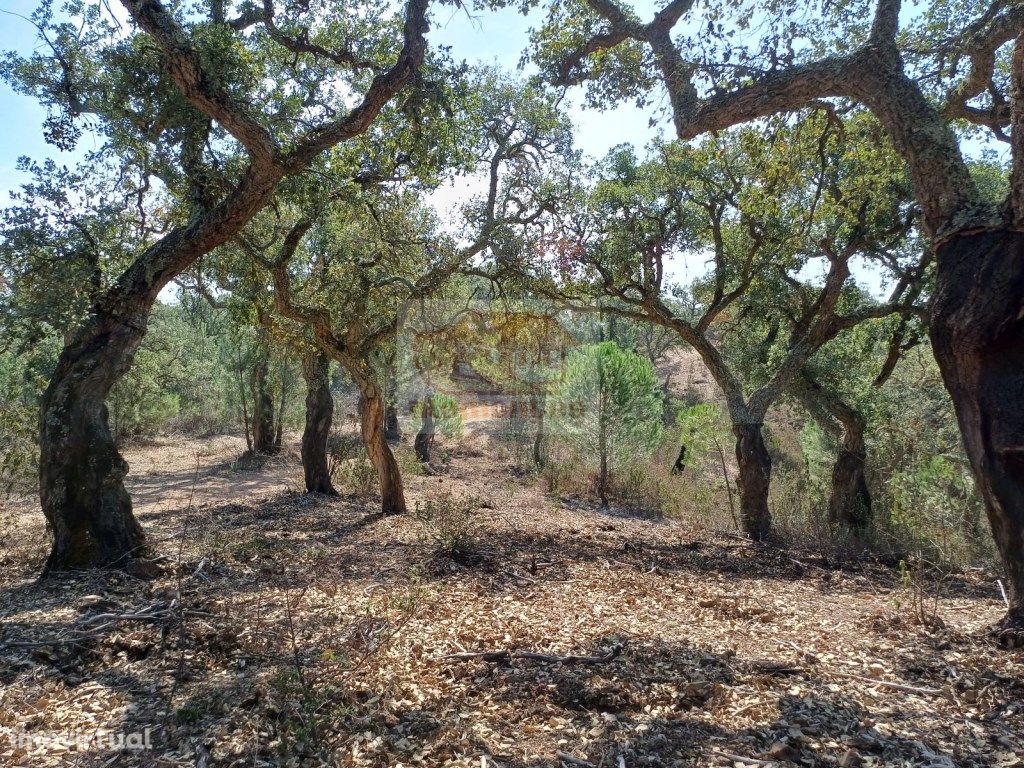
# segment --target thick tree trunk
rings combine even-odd
[[[435,425],[433,415],[433,396],[429,392],[421,401],[421,426],[414,440],[414,450],[419,460],[424,463],[428,463],[431,459],[431,450],[435,437]]]
[[[322,353],[307,354],[303,359],[303,374],[307,385],[305,425],[301,443],[301,454],[306,492],[338,495],[331,482],[327,451],[334,407],[329,380],[329,358]]]
[[[865,421],[861,418],[851,423],[844,422],[844,433],[832,474],[832,485],[829,506],[829,515],[831,522],[854,529],[864,529],[870,524],[872,513],[872,501],[865,475],[866,451],[864,437]]]
[[[793,388],[799,398],[821,428],[839,440],[838,454],[832,470],[832,482],[828,509],[830,522],[853,529],[863,529],[869,525],[872,517],[872,501],[865,474],[866,455],[865,434],[867,425],[864,416],[835,393],[824,388],[806,373],[796,378]]]
[[[400,469],[384,433],[384,400],[382,392],[375,382],[365,378],[358,381],[362,397],[361,420],[362,437],[369,458],[377,472],[380,486],[382,503],[382,512],[387,515],[394,514],[404,514],[407,510],[404,494],[404,489]]]
[[[267,455],[275,453],[274,404],[272,393],[269,384],[269,356],[261,351],[254,367],[252,381],[254,406],[253,421],[253,449],[254,453]]]
[[[761,423],[734,423],[732,428],[736,439],[736,455],[739,471],[737,481],[740,498],[740,513],[743,530],[755,540],[764,540],[771,530],[771,516],[768,503],[772,461],[764,442]]]
[[[964,443],[1006,572],[1010,608],[1002,628],[1014,631],[1018,639],[1024,632],[1024,232],[999,231],[957,236],[939,245],[936,293],[931,314],[930,335],[934,352],[956,411]]]
[[[132,502],[122,483],[128,468],[110,435],[105,399],[115,382],[128,370],[145,332],[148,306],[131,311],[126,306],[123,318],[103,317],[91,319],[63,350],[41,402],[40,435],[40,495],[43,512],[53,532],[53,546],[46,564],[46,572],[94,566],[127,567],[134,558],[148,554],[144,534],[132,512]]]

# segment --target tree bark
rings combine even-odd
[[[332,422],[334,404],[329,381],[329,359],[324,353],[310,353],[303,358],[303,374],[307,385],[305,425],[301,443],[301,453],[306,491],[334,496],[338,494],[331,481],[328,458],[328,440]]]
[[[148,312],[143,310],[131,314],[132,323],[115,316],[97,316],[90,320],[64,349],[41,401],[40,436],[40,495],[43,512],[53,532],[53,545],[44,572],[95,566],[127,567],[134,558],[148,555],[144,534],[133,514],[131,500],[122,483],[129,466],[117,450],[109,430],[105,400],[115,382],[127,371],[144,335]]]
[[[755,540],[764,540],[771,530],[771,516],[768,503],[772,462],[763,439],[761,423],[734,423],[732,428],[736,439],[736,455],[739,471],[737,482],[740,498],[740,514],[743,530]]]
[[[1006,572],[1009,611],[1001,627],[1019,634],[1024,631],[1024,234],[1006,230],[957,235],[938,245],[937,282],[929,331],[935,355],[955,408],[962,437]]]
[[[283,438],[284,416],[288,395],[290,394],[288,365],[286,361],[282,361],[280,368],[280,382],[281,388],[278,405],[276,419],[276,427],[274,441],[274,449],[276,453],[281,451],[283,443]]]
[[[833,466],[829,506],[829,522],[856,530],[868,527],[872,517],[872,501],[865,474],[866,455],[865,434],[867,424],[864,416],[835,393],[826,389],[806,373],[795,380],[796,394],[815,420],[823,429],[839,440],[837,457]]]
[[[385,438],[390,442],[399,442],[401,439],[401,430],[399,422],[397,406],[392,402],[388,402],[385,407],[384,425],[385,433]]]
[[[253,421],[253,453],[267,455],[275,453],[274,403],[272,393],[269,386],[269,355],[262,345],[258,352],[258,357],[253,369],[252,381],[254,406]]]
[[[424,463],[428,463],[431,459],[431,450],[435,437],[435,426],[433,416],[433,395],[428,392],[421,401],[421,426],[414,440],[414,449],[419,460]]]
[[[167,11],[159,3],[128,3],[124,5],[135,22],[150,35],[166,57],[165,67],[180,92],[193,106],[224,127],[248,150],[250,164],[234,188],[212,207],[193,216],[152,243],[114,282],[98,301],[95,311],[63,349],[40,406],[40,498],[44,513],[54,532],[54,544],[46,567],[47,571],[93,564],[119,565],[144,552],[145,538],[131,511],[131,502],[122,482],[128,468],[111,440],[104,401],[114,383],[128,370],[144,335],[151,309],[164,285],[200,258],[233,237],[269,202],[282,178],[305,169],[322,151],[364,133],[383,108],[417,71],[426,53],[427,1],[409,0],[403,32],[402,49],[392,67],[377,74],[360,101],[342,118],[334,119],[307,133],[288,155],[283,156],[270,133],[251,114],[202,70],[201,61]]]
[[[386,515],[397,514],[405,514],[407,510],[404,494],[404,488],[399,466],[384,434],[384,399],[380,387],[369,377],[359,377],[358,382],[362,398],[361,419],[361,430],[364,443],[369,459],[377,471],[381,494],[382,513]]]

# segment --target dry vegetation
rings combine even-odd
[[[150,732],[152,750],[35,748],[0,738],[0,764],[101,766],[419,765],[518,766],[830,765],[1009,766],[1024,760],[1024,666],[1020,653],[999,650],[984,634],[1003,609],[990,576],[979,572],[936,578],[867,561],[838,563],[812,553],[758,546],[726,533],[698,532],[677,521],[648,520],[544,497],[536,480],[493,465],[485,435],[470,434],[438,475],[409,477],[411,502],[444,499],[473,504],[469,544],[446,555],[421,519],[375,516],[372,501],[305,496],[291,490],[300,469],[291,453],[258,470],[233,468],[234,442],[169,442],[132,451],[137,507],[167,560],[157,579],[91,571],[35,582],[44,551],[40,517],[28,511],[11,518],[2,557],[0,725],[10,734]]]

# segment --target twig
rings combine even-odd
[[[622,652],[622,644],[616,644],[610,648],[608,652],[602,655],[587,656],[575,655],[558,656],[523,650],[496,650],[458,653],[442,656],[440,660],[461,661],[477,659],[494,662],[503,661],[507,662],[513,659],[526,659],[551,663],[574,664],[591,664],[606,663],[615,659]]]
[[[764,766],[773,766],[778,764],[778,761],[764,760],[729,753],[713,748],[711,751],[720,756],[735,762],[739,762],[751,765]]]
[[[919,687],[878,679],[868,677],[829,669],[827,673],[839,676],[885,687],[896,690],[922,695],[941,695],[942,691],[939,689],[923,687]]]
[[[719,456],[721,468],[728,495],[728,499],[732,518],[736,529],[739,529],[739,522],[737,518],[731,483],[729,479],[725,458],[724,451],[717,436],[713,436]]]
[[[1007,596],[1004,586],[1001,580],[997,578],[996,582],[998,586],[1007,609],[1011,608],[1010,607],[1010,603]]]

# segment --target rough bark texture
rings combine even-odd
[[[1011,231],[991,231],[957,236],[939,246],[937,284],[929,330],[934,352],[955,408],[965,446],[1006,571],[1010,610],[1004,622],[1005,629],[1024,630],[1024,234]]]
[[[275,413],[273,397],[268,381],[269,367],[269,357],[261,353],[253,369],[253,399],[254,403],[253,424],[253,451],[258,454],[268,455],[276,453],[275,440]]]
[[[421,426],[414,440],[414,449],[419,460],[424,463],[428,463],[431,459],[431,450],[435,437],[435,426],[433,416],[433,396],[429,394],[421,400]]]
[[[303,374],[307,385],[305,425],[301,443],[301,452],[306,492],[338,495],[331,482],[327,449],[333,414],[333,397],[330,391],[329,372],[329,358],[322,353],[307,355],[303,360]]]
[[[739,472],[737,481],[740,497],[740,511],[743,530],[755,540],[763,540],[769,534],[771,527],[771,516],[768,504],[768,499],[772,461],[764,442],[761,423],[749,423],[743,424],[733,423],[733,430],[736,440],[736,455]]]
[[[95,318],[64,349],[41,403],[40,436],[40,495],[43,512],[54,534],[53,545],[45,571],[96,566],[126,567],[133,558],[146,554],[145,537],[133,514],[131,500],[122,483],[129,467],[117,450],[109,430],[105,399],[114,383],[127,370],[144,335],[147,313],[140,313],[135,324],[116,317]]]
[[[288,155],[282,155],[271,133],[252,114],[257,110],[221,88],[219,81],[204,71],[200,57],[191,49],[187,35],[159,2],[123,3],[130,16],[159,46],[165,58],[163,65],[181,94],[196,108],[217,122],[245,146],[251,163],[235,187],[217,204],[154,241],[120,276],[98,302],[95,315],[87,320],[63,350],[42,401],[40,421],[40,500],[46,517],[54,531],[54,545],[47,563],[47,571],[93,564],[121,566],[145,550],[145,537],[131,511],[131,502],[122,482],[128,468],[111,440],[104,401],[112,386],[128,369],[146,331],[149,315],[162,287],[202,256],[235,236],[270,200],[279,182],[288,174],[300,172],[323,150],[364,133],[388,101],[407,83],[422,62],[426,52],[427,0],[411,0],[407,6],[401,53],[392,67],[376,75],[362,100],[346,114],[307,132]]]
[[[364,379],[359,382],[363,405],[360,413],[362,437],[370,460],[377,471],[381,493],[382,513],[386,515],[395,514],[404,514],[407,510],[404,494],[404,488],[399,466],[385,436],[384,429],[384,414],[385,408],[383,395],[379,387],[372,380]]]
[[[872,501],[865,474],[866,455],[865,434],[867,424],[863,415],[847,403],[837,394],[827,389],[806,374],[795,380],[793,390],[821,428],[839,441],[837,457],[833,467],[829,509],[829,522],[860,530],[870,524],[872,513]]]

